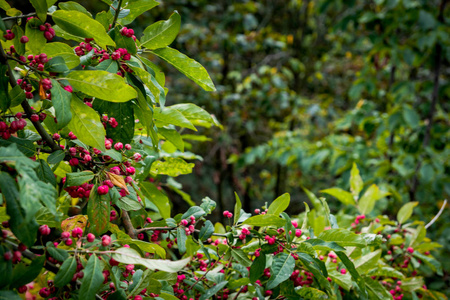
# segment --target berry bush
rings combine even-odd
[[[55,0],[33,0],[36,13],[25,15],[2,0],[1,7],[8,16],[1,20],[0,75],[0,174],[2,234],[0,238],[0,299],[7,299],[190,299],[447,299],[443,294],[427,289],[424,278],[433,273],[442,274],[441,264],[429,253],[440,246],[426,237],[426,228],[432,225],[410,220],[416,202],[408,203],[400,209],[395,220],[373,214],[374,204],[388,194],[375,185],[365,186],[355,164],[350,179],[351,192],[334,187],[323,191],[346,205],[339,213],[332,214],[325,199],[306,191],[313,206],[305,205],[305,212],[294,218],[285,213],[291,200],[287,193],[252,213],[244,212],[237,194],[234,211],[221,212],[227,222],[214,224],[208,219],[217,204],[207,197],[195,204],[174,177],[192,172],[194,164],[188,161],[200,158],[187,150],[196,139],[188,130],[196,131],[198,127],[220,126],[213,116],[193,103],[166,105],[165,75],[157,63],[159,59],[176,68],[206,91],[215,91],[214,85],[205,69],[197,62],[169,46],[176,39],[182,18],[176,11],[166,20],[149,25],[138,38],[129,26],[136,17],[159,4],[155,0],[109,1],[110,9],[94,16],[77,2],[65,2],[55,6]],[[170,190],[182,196],[191,206],[185,213],[174,215],[166,190]]]

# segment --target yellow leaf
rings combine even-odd
[[[124,188],[129,195],[129,192],[123,177],[119,175],[113,173],[107,172],[106,172],[109,178],[114,185],[120,188]]]
[[[82,229],[84,229],[85,228],[87,224],[88,218],[86,215],[75,215],[77,216],[70,217],[63,221],[62,221],[61,225],[61,229],[64,231],[66,231],[71,232],[75,227],[79,227]]]

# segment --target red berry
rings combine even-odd
[[[97,193],[100,195],[106,195],[109,191],[109,187],[106,185],[102,185],[103,186],[99,186],[97,189]]]
[[[20,39],[20,42],[24,44],[28,42],[29,40],[30,39],[26,36],[22,36]]]
[[[111,241],[111,240],[110,236],[106,235],[103,235],[102,238],[102,246],[106,247],[106,246],[110,245]]]
[[[83,230],[81,228],[77,227],[73,229],[72,232],[72,237],[76,238],[80,238],[82,236],[83,232]],[[83,193],[84,195],[84,192]]]
[[[3,255],[5,260],[8,261],[12,259],[13,258],[13,254],[9,251],[8,251],[3,254],[5,255]]]
[[[39,228],[39,232],[40,230],[41,235],[45,236],[49,235],[51,231],[49,227],[47,226],[49,225],[43,224],[45,225],[41,225]]]
[[[38,122],[39,120],[39,116],[37,114],[33,114],[30,116],[30,120],[33,122]]]
[[[94,241],[95,239],[95,235],[91,233],[88,233],[86,237],[88,242],[90,242],[90,243]]]

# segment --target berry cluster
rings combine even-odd
[[[46,23],[44,24],[39,26],[39,30],[43,32],[44,36],[45,37],[47,41],[52,41],[53,39],[56,35],[55,30],[52,28],[50,23]]]

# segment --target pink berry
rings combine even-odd
[[[103,235],[102,238],[102,246],[106,247],[106,246],[110,245],[111,241],[111,237],[107,235]]]
[[[300,237],[302,234],[302,233],[301,229],[296,229],[295,234],[296,237]]]
[[[66,231],[65,231],[61,233],[61,238],[64,240],[70,238],[70,233]]]
[[[73,158],[69,160],[69,164],[72,166],[77,166],[79,164],[79,160],[77,158]]]
[[[72,245],[73,244],[73,240],[70,238],[69,238],[65,240],[65,244],[68,246]]]
[[[114,147],[115,150],[119,151],[123,149],[123,144],[119,142],[115,144]]]
[[[33,122],[38,122],[39,120],[39,116],[37,114],[33,114],[30,116],[30,120]]]
[[[106,185],[101,185],[103,186],[99,186],[97,190],[97,193],[100,195],[106,195],[109,191],[109,187]]]
[[[347,270],[345,269],[341,269],[340,272],[341,274],[345,275],[347,272]]]
[[[67,86],[65,86],[64,89],[65,90],[71,93],[73,92],[73,88],[69,85]]]
[[[132,148],[130,144],[125,144],[125,149],[127,150],[131,150],[131,148]]]
[[[415,250],[411,247],[408,247],[407,249],[407,253],[408,252],[412,254],[414,251]]]
[[[91,233],[88,233],[86,237],[88,242],[90,242],[90,243],[94,241],[95,239],[95,235]]]
[[[83,234],[83,230],[81,228],[77,227],[73,229],[72,232],[72,237],[77,238],[81,238],[82,234]],[[83,193],[84,195],[84,192]]]
[[[13,258],[13,254],[9,251],[8,251],[3,254],[5,255],[3,255],[5,260],[8,261],[12,259]]]
[[[20,42],[24,44],[28,42],[29,40],[30,39],[26,36],[22,36],[20,39]]]
[[[39,232],[40,230],[41,235],[45,236],[49,235],[51,231],[49,227],[47,226],[49,225],[44,225],[46,224],[42,225],[39,228]]]

